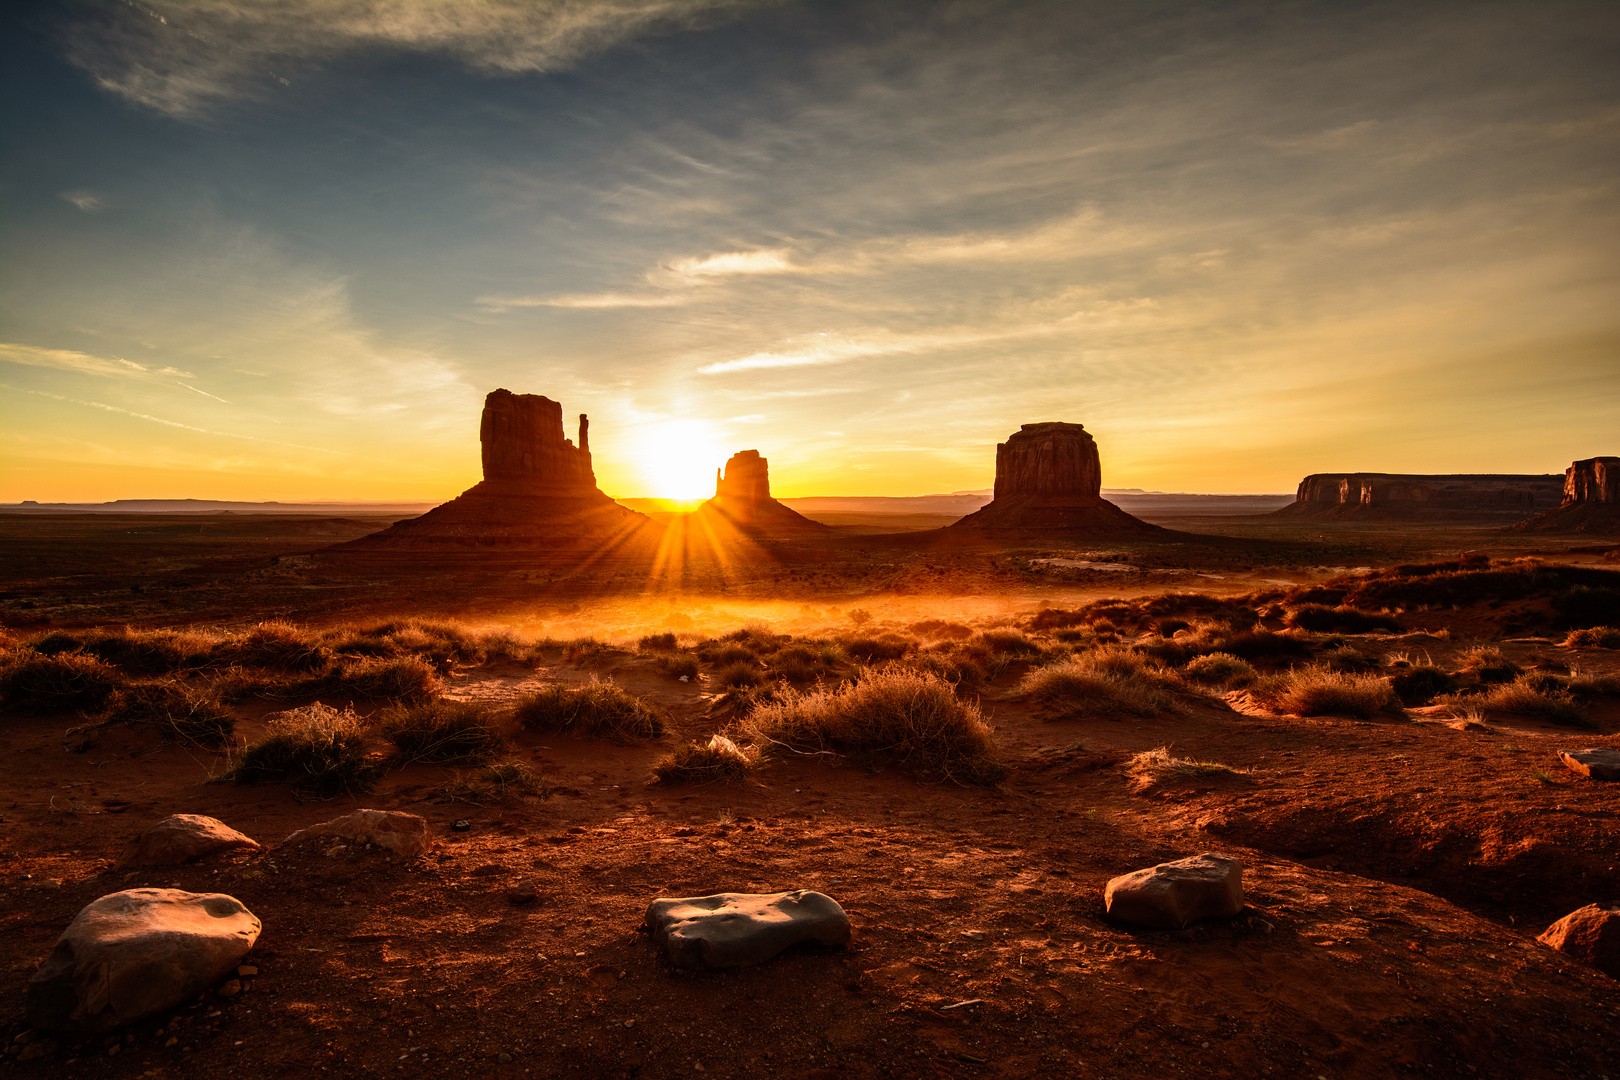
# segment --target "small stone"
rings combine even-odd
[[[413,858],[427,851],[432,842],[432,834],[426,820],[418,815],[403,812],[362,809],[339,818],[303,829],[288,836],[279,846],[288,847],[303,841],[323,837],[333,837],[356,843],[371,843],[407,858]]]
[[[40,1041],[24,1046],[17,1055],[17,1061],[22,1062],[34,1060],[46,1056],[54,1048],[52,1043],[48,1041]]]
[[[764,962],[794,944],[808,940],[835,947],[847,944],[851,936],[850,920],[836,901],[822,893],[806,890],[769,894],[724,893],[694,898],[661,898],[651,902],[643,921],[655,941],[664,945],[675,967],[694,969],[748,966]]]
[[[508,890],[506,894],[507,900],[514,905],[526,905],[534,902],[538,896],[538,890],[533,882],[524,882]]]
[[[1165,863],[1115,878],[1107,883],[1105,897],[1108,916],[1120,921],[1152,929],[1180,929],[1200,919],[1236,916],[1242,909],[1242,863],[1210,852],[1189,858]]]
[[[107,1049],[107,1056],[114,1056],[120,1053],[121,1049],[119,1045],[116,1044]]]
[[[464,819],[460,819],[452,823],[451,827],[454,832],[468,832],[471,828],[471,821]]]
[[[225,982],[217,988],[216,993],[219,997],[226,998],[234,997],[242,991],[242,984],[240,980],[234,978]]]
[[[498,1054],[496,1059],[499,1064],[509,1064],[514,1060],[510,1053],[503,1052]]]
[[[32,1029],[26,1029],[13,1038],[14,1043],[20,1045],[26,1045],[36,1041],[39,1037],[39,1033]]]
[[[118,868],[173,865],[225,851],[260,849],[258,842],[211,817],[188,814],[176,814],[161,820],[139,835],[117,864]]]
[[[1596,904],[1591,904],[1567,915],[1550,926],[1537,940],[1614,978],[1620,979],[1620,908],[1603,908]]]
[[[165,1042],[163,1047],[167,1049],[172,1048],[178,1045],[179,1041],[177,1037],[170,1037]]]
[[[1566,767],[1579,775],[1602,781],[1620,781],[1620,749],[1612,748],[1589,748],[1584,750],[1574,751],[1560,751],[1560,757]]]
[[[247,978],[257,976],[259,971],[256,965],[240,965],[237,969],[237,975],[242,978]]]

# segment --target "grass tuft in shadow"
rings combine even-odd
[[[364,747],[364,725],[352,710],[339,711],[318,702],[279,714],[270,720],[266,734],[237,755],[221,778],[239,784],[282,781],[319,796],[369,792],[381,770],[366,758]]]
[[[1134,788],[1139,792],[1158,784],[1181,782],[1213,777],[1230,777],[1247,776],[1247,771],[1216,762],[1172,757],[1167,746],[1136,753],[1126,764],[1126,773],[1133,781]]]
[[[503,802],[513,796],[533,796],[542,800],[549,799],[555,792],[554,786],[527,764],[514,760],[492,763],[472,775],[462,774],[441,789],[441,794],[450,800],[480,804],[490,802]]]
[[[1017,691],[1041,707],[1051,719],[1078,719],[1123,713],[1140,717],[1182,711],[1175,692],[1180,687],[1174,676],[1151,666],[1142,656],[1120,649],[1103,649],[1074,659],[1051,664],[1026,673]]]
[[[24,713],[41,714],[69,711],[93,712],[104,708],[115,693],[127,684],[124,676],[100,659],[82,652],[67,652],[43,656],[28,648],[7,653],[5,665],[0,670],[0,701],[6,708]]]
[[[1382,711],[1405,715],[1400,700],[1385,680],[1377,676],[1337,672],[1313,665],[1295,669],[1288,673],[1260,678],[1249,688],[1255,699],[1271,711],[1302,716],[1351,716],[1368,720]]]
[[[665,784],[681,784],[716,782],[739,783],[747,779],[759,763],[760,755],[756,748],[741,746],[725,735],[716,733],[705,743],[692,742],[679,747],[654,765],[653,772],[656,781]]]
[[[524,727],[540,731],[554,731],[624,742],[657,738],[664,733],[666,725],[661,712],[609,681],[593,681],[578,688],[554,683],[518,701],[514,716]]]
[[[503,747],[503,741],[492,724],[492,711],[488,705],[475,702],[440,701],[398,706],[384,712],[380,726],[381,734],[393,743],[403,761],[478,763],[494,757]]]

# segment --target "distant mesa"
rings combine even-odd
[[[1416,520],[1421,519],[1511,518],[1558,506],[1563,486],[1557,474],[1531,475],[1497,474],[1397,474],[1362,472],[1307,475],[1300,483],[1295,502],[1274,512],[1276,516],[1337,520],[1348,519]]]
[[[745,531],[766,535],[824,533],[832,531],[828,526],[805,517],[771,496],[767,461],[756,448],[735,453],[727,462],[723,470],[716,469],[716,494],[695,512],[700,515],[714,515]]]
[[[1514,528],[1523,532],[1620,533],[1620,456],[1601,456],[1573,462],[1565,473],[1561,503],[1556,507],[1517,524]]]
[[[498,389],[486,396],[480,427],[484,479],[453,500],[374,535],[344,546],[349,548],[536,547],[624,536],[651,525],[650,519],[614,502],[597,488],[589,448],[588,417],[579,415],[578,446],[564,436],[561,404],[543,396]]]
[[[954,529],[1039,531],[1100,536],[1137,536],[1168,535],[1168,531],[1139,520],[1101,497],[1101,464],[1095,440],[1080,424],[1060,422],[1027,423],[997,448],[994,496],[990,503],[948,527]]]

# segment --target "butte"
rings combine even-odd
[[[543,396],[497,389],[486,396],[480,424],[483,480],[454,499],[417,518],[402,521],[381,532],[344,546],[351,549],[476,549],[521,550],[619,543],[652,528],[650,519],[615,502],[596,487],[588,436],[588,417],[579,415],[578,446],[564,436],[561,404]]]
[[[1172,536],[1170,531],[1142,521],[1102,498],[1100,460],[1095,440],[1080,424],[1057,422],[1026,424],[997,447],[993,501],[949,526],[949,530],[975,531],[992,534],[1061,534],[1068,537],[1145,538]]]
[[[1620,456],[1602,456],[1576,461],[1566,470],[1561,505],[1511,527],[1518,531],[1551,533],[1562,532],[1606,534],[1620,533]]]
[[[716,469],[716,494],[693,513],[701,521],[719,519],[751,536],[769,536],[829,534],[833,531],[830,527],[805,517],[771,497],[767,460],[756,450],[746,450],[733,455],[722,470]]]

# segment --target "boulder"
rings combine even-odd
[[[80,1034],[98,1034],[111,1031],[191,999],[211,985],[229,976],[258,939],[261,922],[236,899],[224,894],[197,894],[171,889],[134,889],[104,896],[87,906],[73,919],[26,989],[27,1022],[41,1029]]]
[[[1620,980],[1620,908],[1605,908],[1591,904],[1567,915],[1550,926],[1536,940]]]
[[[1609,781],[1620,780],[1620,748],[1590,748],[1577,751],[1560,751],[1559,756],[1568,769],[1576,773],[1594,780]]]
[[[279,846],[286,847],[311,839],[333,837],[356,843],[370,843],[410,859],[425,853],[432,846],[432,833],[427,821],[420,816],[404,812],[361,809],[337,819],[305,828],[288,836]]]
[[[1108,882],[1104,892],[1109,917],[1134,925],[1154,929],[1178,929],[1201,919],[1229,917],[1239,914],[1243,908],[1242,865],[1239,861],[1211,853],[1162,864],[1115,878]]]
[[[119,862],[120,867],[173,865],[225,851],[242,849],[257,850],[260,846],[258,842],[211,817],[188,814],[177,814],[163,819],[138,836]]]
[[[737,967],[762,963],[798,942],[810,941],[835,947],[847,944],[851,936],[850,920],[837,902],[818,891],[800,890],[770,894],[724,893],[694,898],[660,898],[651,902],[643,922],[657,943],[662,944],[676,967],[690,969]]]
[[[1060,422],[1027,423],[997,447],[994,497],[990,503],[949,527],[955,529],[1040,531],[1099,536],[1171,536],[1168,531],[1139,520],[1101,497],[1101,466],[1095,439],[1079,424]]]

